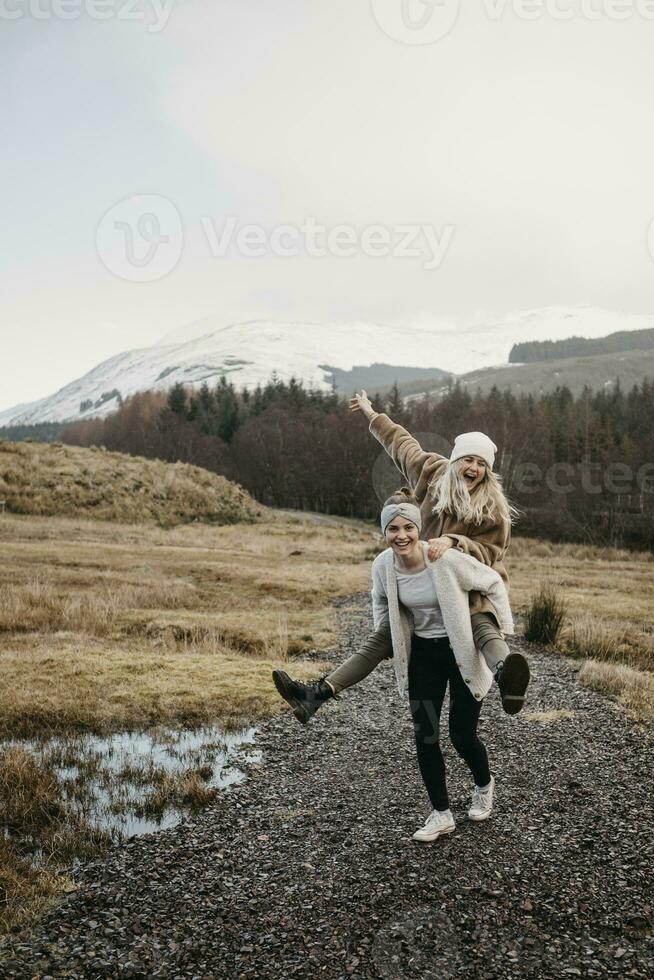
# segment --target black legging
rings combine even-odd
[[[409,667],[409,695],[414,724],[418,763],[425,786],[434,809],[441,810],[449,809],[444,762],[439,742],[439,730],[440,716],[448,680],[450,687],[449,734],[455,749],[468,765],[478,786],[486,786],[491,780],[486,749],[476,732],[482,701],[477,701],[464,682],[457,666],[448,638],[426,639],[413,634]]]

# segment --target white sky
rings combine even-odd
[[[177,0],[163,29],[153,32],[143,20],[124,20],[124,0],[109,0],[112,17],[101,22],[89,14],[91,0],[66,0],[82,10],[76,20],[30,14],[32,0],[0,0],[2,235],[0,241],[0,409],[48,394],[117,351],[150,344],[172,329],[207,316],[225,320],[271,318],[322,320],[350,318],[409,323],[496,316],[519,308],[585,303],[637,312],[654,311],[654,263],[647,247],[648,228],[654,216],[654,140],[652,122],[654,21],[642,15],[648,1],[557,0],[559,9],[572,9],[572,20],[525,20],[500,0],[467,0],[449,34],[432,44],[402,44],[380,29],[372,7],[397,20],[401,0]],[[442,265],[429,271],[418,258],[242,256],[212,257],[201,220],[209,217],[219,233],[227,215],[271,230],[278,224],[301,225],[308,215],[327,227],[414,224],[453,229]],[[112,274],[97,255],[96,230],[107,209],[134,195],[157,195],[171,201],[181,216],[184,245],[175,269],[155,281],[133,282]],[[457,0],[442,0],[432,16],[444,16]],[[412,16],[429,12],[422,0],[410,0]],[[38,9],[53,13],[59,0],[40,0]],[[153,22],[152,0],[141,0],[140,10]],[[619,22],[610,13],[617,9],[631,13]],[[2,16],[8,9],[22,12],[15,20]]]

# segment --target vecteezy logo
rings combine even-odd
[[[381,29],[391,38],[405,44],[414,45],[431,44],[445,37],[455,25],[459,12],[460,0],[371,0],[373,13]]]
[[[96,234],[96,248],[99,257],[107,269],[119,278],[135,282],[147,282],[161,279],[175,268],[181,256],[183,247],[183,232],[180,214],[173,203],[160,195],[136,195],[121,201],[108,210],[99,223]]]

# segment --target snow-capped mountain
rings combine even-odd
[[[465,324],[425,322],[417,326],[391,326],[367,322],[295,323],[256,321],[226,325],[207,319],[169,333],[153,346],[128,351],[112,357],[47,398],[0,411],[0,425],[72,420],[108,414],[117,408],[120,399],[142,390],[169,388],[175,381],[198,387],[204,380],[213,385],[223,373],[238,387],[252,387],[267,381],[274,370],[281,379],[288,380],[292,375],[313,387],[328,389],[331,381],[330,367],[345,371],[377,364],[424,369],[425,377],[435,368],[456,374],[507,363],[511,347],[519,341],[556,340],[577,336],[594,339],[619,330],[636,330],[654,327],[654,315],[640,315],[585,307],[551,308],[512,313],[500,319],[486,320],[478,317]]]

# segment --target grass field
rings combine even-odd
[[[43,731],[106,731],[160,723],[199,724],[211,719],[228,724],[263,718],[282,707],[269,679],[271,667],[309,648],[325,649],[335,641],[335,617],[329,599],[367,587],[373,532],[367,529],[340,528],[287,520],[219,527],[192,525],[172,529],[53,518],[32,518],[9,515],[0,521],[3,562],[0,571],[0,661],[5,682],[0,690],[0,735],[31,735]]]
[[[514,537],[507,561],[511,580],[511,599],[514,612],[523,612],[541,582],[552,582],[568,608],[560,647],[566,652],[576,656],[617,662],[643,671],[654,671],[654,560],[651,553],[630,551],[574,544],[560,544]]]
[[[329,599],[369,588],[369,568],[380,538],[372,527],[352,523],[333,526],[272,516],[259,523],[220,527],[189,525],[167,530],[153,526],[112,524],[96,521],[8,515],[0,520],[3,561],[0,571],[0,661],[4,682],[0,691],[0,736],[33,735],[41,732],[106,731],[164,723],[194,725],[216,720],[227,726],[264,718],[282,707],[269,681],[271,667],[308,649],[326,649],[335,642],[335,615]],[[514,612],[522,612],[540,581],[555,581],[569,608],[562,646],[578,656],[616,661],[636,669],[654,670],[654,579],[651,555],[514,538],[508,560]]]

